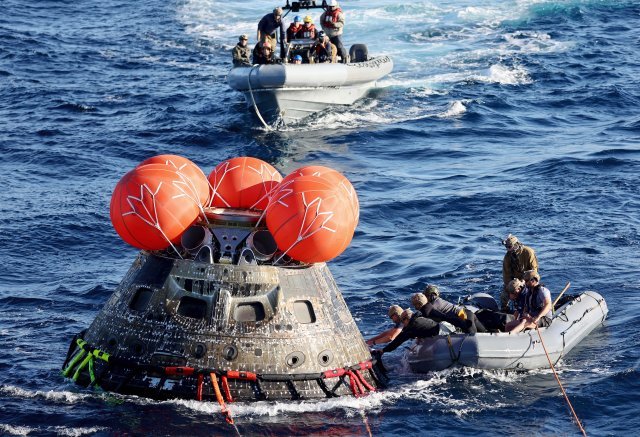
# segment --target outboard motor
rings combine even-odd
[[[499,311],[498,305],[494,298],[490,295],[486,293],[477,293],[470,295],[463,299],[463,303],[466,305],[472,305],[480,309],[486,309],[494,311]]]

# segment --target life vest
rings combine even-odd
[[[317,44],[315,47],[315,52],[317,61],[321,63],[329,61],[331,61],[332,53],[331,47],[331,43],[327,42],[326,47],[321,44]]]
[[[529,290],[526,296],[526,301],[528,309],[530,314],[540,314],[544,306],[544,303],[540,303],[537,298],[539,294],[543,293],[541,288],[545,285],[540,283],[532,290]]]
[[[338,20],[339,14],[342,12],[340,8],[336,8],[335,10],[330,10],[326,11],[324,21],[324,25],[327,27],[335,27],[334,25]]]
[[[308,38],[315,39],[316,37],[316,29],[313,23],[308,27],[307,27],[303,25],[301,30],[299,31],[297,36],[303,38],[310,39]]]
[[[287,30],[287,40],[290,41],[294,39],[298,38],[298,34],[303,30],[303,26],[296,26],[292,23]]]

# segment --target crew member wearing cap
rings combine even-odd
[[[527,329],[533,329],[537,327],[547,327],[551,324],[552,318],[552,304],[550,291],[540,281],[540,276],[536,270],[529,270],[524,273],[524,280],[526,287],[525,295],[524,316],[516,327],[513,328],[511,332],[517,333]]]
[[[258,42],[255,47],[253,51],[253,58],[254,64],[273,64],[277,62],[277,59],[273,55],[273,51],[272,47],[269,42]]]
[[[413,338],[419,338],[432,337],[439,334],[439,327],[438,323],[429,318],[423,317],[419,314],[414,315],[413,311],[409,309],[405,309],[401,314],[400,319],[404,327],[397,337],[384,347],[384,348],[375,352],[381,355],[382,353],[393,351],[406,341]]]
[[[311,48],[311,52],[310,63],[336,63],[337,50],[336,46],[332,43],[331,43],[329,38],[325,35],[324,31],[320,31],[317,38],[316,42]]]
[[[278,7],[273,10],[273,12],[265,15],[258,24],[257,33],[257,38],[258,42],[269,42],[273,50],[275,50],[277,46],[277,36],[276,32],[279,28],[279,38],[281,42],[285,42],[285,34],[284,25],[282,21],[282,8]]]
[[[518,326],[524,317],[524,310],[526,294],[525,291],[525,281],[518,279],[514,279],[508,283],[506,289],[507,293],[515,311],[513,315],[515,319],[505,324],[505,332],[509,332]]]
[[[317,31],[314,24],[311,16],[308,15],[303,18],[303,26],[297,38],[310,39],[317,39]]]
[[[374,345],[387,343],[392,340],[396,338],[398,334],[402,331],[403,326],[401,322],[400,317],[402,313],[402,308],[397,305],[391,305],[388,311],[388,315],[394,324],[392,327],[370,339],[365,342],[369,346],[374,346]]]
[[[326,32],[332,43],[336,46],[341,58],[341,63],[347,63],[348,58],[347,56],[347,52],[342,43],[341,38],[345,22],[345,18],[343,13],[336,0],[329,0],[327,3],[327,8],[320,18],[322,29]]]
[[[287,42],[291,42],[292,40],[300,38],[299,34],[301,34],[303,27],[302,20],[300,16],[295,16],[293,21],[287,29],[286,34]]]
[[[507,251],[503,259],[503,290],[500,297],[501,310],[505,312],[509,312],[509,299],[506,287],[509,282],[514,279],[523,279],[525,270],[538,270],[538,261],[534,250],[531,248],[522,244],[516,236],[509,234],[502,242]]]
[[[233,63],[234,67],[245,66],[251,66],[250,55],[250,50],[247,44],[248,42],[248,37],[245,33],[238,38],[240,39],[232,51],[233,57]]]

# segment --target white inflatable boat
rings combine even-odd
[[[481,333],[470,335],[453,333],[430,338],[420,339],[407,351],[407,358],[411,370],[418,373],[441,370],[456,365],[484,369],[532,369],[548,367],[548,361],[536,330],[528,330],[517,334],[503,333]],[[608,313],[606,302],[601,295],[593,291],[586,291],[570,300],[556,310],[550,326],[546,328],[539,328],[549,356],[554,364],[571,350],[592,331],[603,323]]]
[[[269,123],[280,120],[285,124],[297,121],[311,114],[336,105],[350,105],[364,96],[371,89],[376,86],[376,81],[391,72],[394,64],[389,56],[382,56],[359,62],[353,62],[346,64],[329,63],[315,64],[281,64],[259,65],[233,68],[228,75],[228,84],[233,88],[244,93],[248,106],[253,109],[260,118]]]

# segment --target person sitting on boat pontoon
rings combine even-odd
[[[345,21],[344,15],[338,4],[337,0],[329,0],[327,8],[320,18],[322,28],[329,37],[331,41],[337,48],[340,54],[342,64],[343,63],[347,63],[348,58],[346,49],[345,49],[341,40],[341,36],[343,32]]]
[[[326,62],[334,63],[336,62],[337,50],[336,46],[330,42],[329,38],[325,35],[323,31],[319,31],[316,42],[311,48],[311,52],[310,63],[328,63]]]
[[[536,270],[529,270],[524,273],[524,280],[526,285],[524,310],[523,311],[524,316],[520,321],[518,325],[511,330],[516,333],[528,329],[534,329],[537,327],[549,327],[552,321],[552,304],[550,291],[540,281],[540,276]]]
[[[277,34],[276,32],[279,28],[279,37],[281,42],[285,41],[285,36],[284,25],[282,21],[282,16],[283,10],[279,6],[273,10],[273,12],[265,15],[258,24],[257,33],[257,38],[258,42],[269,42],[274,51],[277,46]]]
[[[273,57],[273,50],[271,44],[268,42],[258,42],[255,47],[253,53],[253,60],[254,64],[273,64],[278,62],[277,58]]]
[[[293,40],[298,38],[298,34],[302,31],[303,27],[302,20],[299,16],[295,16],[293,21],[287,29],[286,34],[286,42],[290,42]]]
[[[233,63],[234,67],[243,66],[251,66],[250,55],[250,50],[247,44],[248,42],[248,37],[245,33],[239,37],[239,41],[232,51],[233,57]]]
[[[390,328],[370,339],[365,342],[369,346],[373,346],[377,344],[382,344],[387,343],[395,339],[402,330],[403,325],[400,319],[403,310],[400,306],[396,305],[391,305],[388,311],[388,315],[394,324],[395,325]]]
[[[317,39],[317,31],[310,15],[306,15],[303,20],[304,24],[300,32],[296,36],[296,38],[309,39]]]
[[[429,318],[422,317],[419,313],[414,315],[414,313],[409,309],[405,309],[401,314],[400,319],[404,326],[401,332],[388,344],[383,349],[374,351],[376,355],[381,355],[386,352],[390,352],[398,348],[401,344],[410,339],[415,338],[423,338],[437,336],[440,330],[438,323]]]
[[[502,312],[507,312],[509,299],[506,289],[507,284],[513,279],[523,279],[524,272],[528,270],[538,270],[538,261],[534,250],[531,248],[522,244],[516,236],[509,234],[502,242],[507,251],[503,259],[503,290],[500,296],[500,303]]]

